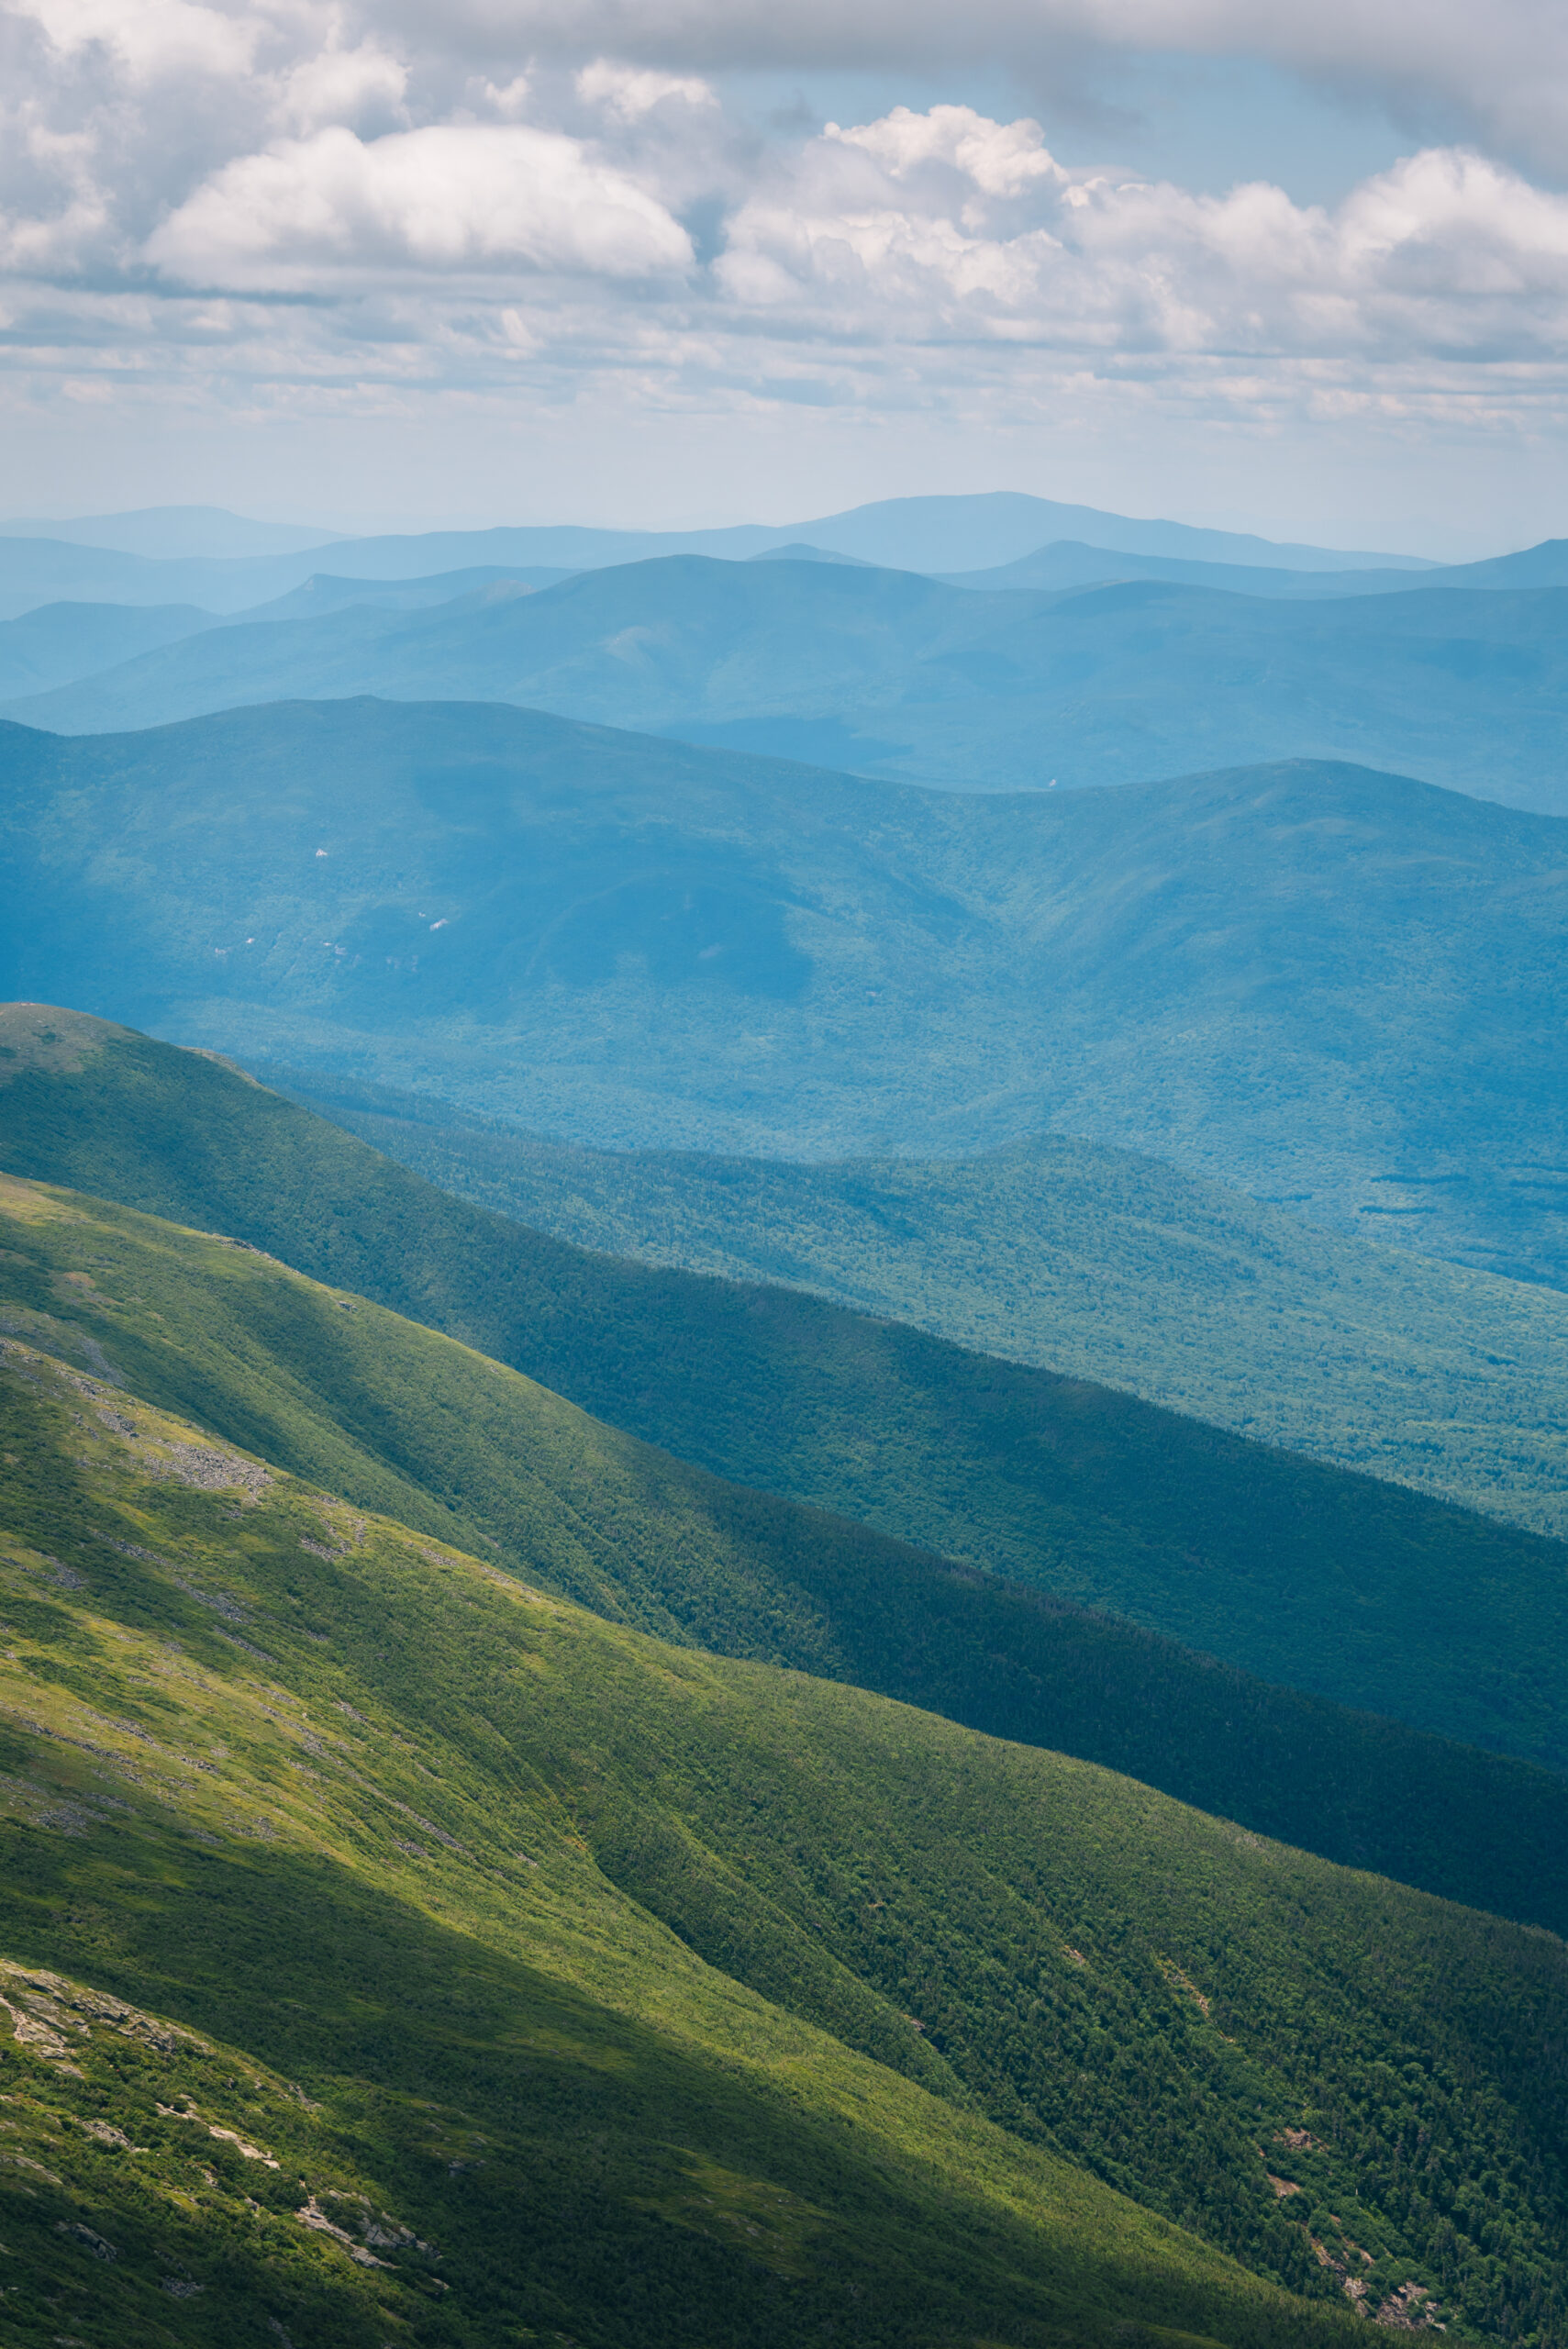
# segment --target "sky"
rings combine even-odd
[[[802,518],[884,495],[1001,488],[1297,540],[1464,558],[1568,532],[1568,10],[1544,0],[0,0],[0,511],[40,516],[197,501],[344,529],[567,520],[658,527]]]

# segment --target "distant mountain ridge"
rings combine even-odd
[[[0,726],[0,996],[81,1005],[257,1060],[358,1074],[587,1143],[797,1156],[962,1152],[1048,1129],[1124,1144],[1255,1194],[1288,1196],[1307,1214],[1507,1275],[1568,1285],[1568,1097],[1562,1049],[1568,825],[1343,763],[1285,763],[1127,790],[984,796],[932,794],[490,706],[364,702],[285,704],[138,735],[65,739]]]
[[[1193,560],[1140,549],[1118,551],[1108,542],[1051,541],[1003,566],[944,574],[951,584],[978,589],[1050,589],[1143,577],[1238,594],[1274,596],[1340,597],[1436,589],[1529,589],[1568,586],[1568,540],[1555,539],[1518,551],[1468,563],[1380,568],[1374,563],[1337,571],[1326,566],[1292,568],[1257,562]]]
[[[337,588],[340,607],[306,619],[253,615],[48,692],[11,699],[0,715],[71,734],[139,729],[250,704],[309,696],[506,702],[585,720],[947,789],[1005,790],[1118,785],[1287,758],[1351,759],[1508,804],[1568,814],[1568,587],[1463,592],[1442,588],[1346,599],[1260,598],[1151,580],[1029,593],[970,591],[907,572],[806,561],[728,562],[689,554],[579,573],[523,599],[497,586],[416,609],[417,588],[403,586],[388,609]]]
[[[1418,573],[1422,560],[1273,544],[1258,538],[1160,521],[1144,522],[1010,492],[971,496],[891,499],[816,520],[683,531],[619,530],[571,525],[520,526],[343,539],[314,534],[295,551],[221,557],[194,554],[153,560],[135,551],[155,527],[157,515],[104,518],[99,527],[128,526],[101,549],[72,538],[19,537],[0,529],[0,618],[61,597],[148,603],[194,602],[214,611],[233,613],[285,594],[320,565],[311,556],[322,544],[333,546],[332,571],[386,580],[480,567],[602,567],[683,552],[737,561],[795,541],[884,567],[946,572],[1011,562],[1051,539],[1071,534],[1125,550],[1239,563],[1287,562],[1307,569],[1402,565]]]
[[[139,607],[132,605],[65,602],[38,607],[20,617],[0,621],[0,697],[50,691],[207,629],[214,624],[212,616],[191,605]]]
[[[51,541],[156,560],[233,559],[315,550],[335,542],[343,533],[309,525],[261,521],[210,505],[158,507],[69,519],[20,518],[0,521],[0,538]]]

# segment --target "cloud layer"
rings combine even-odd
[[[851,9],[828,0],[454,0],[450,36],[477,53],[506,41],[542,53],[576,53],[586,46],[647,61],[710,71],[728,66],[868,66],[996,61],[1047,87],[1072,63],[1097,51],[1257,57],[1316,83],[1373,95],[1413,119],[1435,105],[1470,124],[1482,138],[1550,160],[1560,156],[1568,120],[1568,21],[1554,0],[1492,0],[1484,10],[1462,0],[1317,0],[1311,7],[1282,6],[1280,0],[862,0]],[[422,0],[403,0],[400,21],[414,38],[427,18]]]
[[[1502,0],[1487,14],[1432,0],[1413,39],[1407,0],[1322,0],[1311,12],[1242,0],[974,0],[962,12],[924,0],[866,0],[858,10],[795,0],[463,0],[361,10],[338,0],[16,0],[0,23],[0,346],[10,382],[76,396],[352,404],[432,390],[560,402],[612,387],[645,407],[837,404],[870,416],[926,407],[1011,420],[1044,413],[1068,382],[1265,420],[1289,409],[1529,423],[1561,401],[1568,356],[1568,198],[1535,184],[1519,158],[1565,128],[1568,17],[1532,0]],[[728,111],[706,75],[725,63],[994,54],[1043,76],[1097,45],[1265,55],[1298,72],[1466,116],[1476,139],[1420,146],[1329,211],[1260,182],[1218,196],[1086,168],[1051,150],[1038,124],[947,105],[806,132],[767,128]]]

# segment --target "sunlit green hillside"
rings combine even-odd
[[[364,2343],[1329,2343],[1356,2303],[1385,2317],[1543,2344],[1563,2336],[1565,1964],[1561,1943],[1290,1852],[1083,1765],[986,1739],[855,1689],[659,1644],[326,1495],[12,1338],[0,1365],[5,1851],[6,2320],[8,2342]]]
[[[970,1725],[1106,1763],[1256,1829],[1514,1918],[1568,1927],[1568,1784],[1559,1775],[1270,1686],[1169,1642],[903,1545],[850,1521],[724,1483],[602,1423],[502,1365],[368,1302],[309,1281],[253,1251],[92,1201],[0,1178],[0,1325],[281,1464],[609,1616],[687,1643],[799,1668],[913,1700]]]
[[[22,1009],[7,1018],[10,1081],[0,1083],[0,1164],[237,1237],[310,1274],[455,1336],[629,1432],[740,1484],[805,1501],[1083,1606],[1109,1609],[1268,1680],[1561,1766],[1568,1763],[1568,1550],[1384,1483],[1273,1450],[1096,1386],[981,1355],[783,1288],[747,1287],[593,1255],[453,1198],[333,1127],[210,1060],[61,1015]],[[359,1360],[361,1320],[331,1312],[333,1338],[286,1333],[291,1376],[315,1380],[319,1424],[372,1453],[402,1480],[362,1489],[364,1501],[406,1517],[424,1506],[408,1486],[494,1512],[511,1475],[504,1445],[474,1456],[483,1413],[428,1408],[420,1373],[397,1373],[395,1406]],[[1271,1830],[1391,1867],[1387,1843],[1334,1839],[1333,1820],[1368,1774],[1348,1772],[1327,1812],[1317,1795],[1292,1809],[1294,1769],[1243,1765],[1235,1779],[1163,1776],[1172,1754],[1216,1754],[1217,1741],[1139,1703],[1129,1743],[1084,1750],[1230,1814],[1273,1780]],[[885,1625],[848,1675],[1018,1734],[1018,1715],[976,1714],[940,1676],[955,1652],[954,1632],[895,1640]],[[208,1308],[191,1292],[181,1320],[202,1367],[155,1394],[175,1408],[212,1411],[233,1375]],[[735,1577],[692,1565],[681,1622],[700,1642],[772,1654],[767,1640],[722,1628]],[[231,1252],[221,1294],[257,1319],[258,1343],[284,1344],[280,1284],[246,1285]],[[274,1451],[276,1421],[236,1397],[227,1432]],[[347,1469],[332,1449],[284,1454],[286,1464],[346,1489]],[[47,1273],[49,1311],[103,1312]],[[992,1684],[989,1635],[975,1645],[973,1683]],[[105,1282],[115,1296],[144,1294],[150,1272]],[[824,1650],[807,1645],[788,1657],[818,1669]],[[145,1348],[134,1314],[121,1343]],[[566,1584],[592,1604],[602,1584]],[[1435,1881],[1403,1859],[1396,1873]]]

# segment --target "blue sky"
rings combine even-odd
[[[1568,531],[1568,17],[1538,0],[11,0],[0,36],[0,507],[16,515],[205,500],[341,527],[564,519],[675,524],[802,516],[904,491],[1003,488],[1325,542],[1465,556]]]

